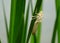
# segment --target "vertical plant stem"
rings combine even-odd
[[[26,39],[27,31],[28,20],[29,14],[29,9],[30,3],[29,1],[27,8],[26,17],[26,21],[25,21],[23,33],[22,38],[22,42],[20,43],[26,43]]]
[[[55,43],[56,38],[57,26],[57,19],[56,19],[54,28],[53,32],[52,41],[51,43]]]
[[[27,0],[11,0],[11,8],[10,21],[10,25],[9,30],[10,28],[9,33],[9,43],[21,43],[22,41],[23,34],[24,30],[23,32],[24,28],[24,17],[25,5],[25,1]]]
[[[33,14],[32,12],[32,16],[38,15],[34,13],[38,13],[39,13],[42,1],[43,0],[37,0],[37,1],[34,12],[33,13],[33,8],[32,10]],[[33,21],[32,19],[30,26],[28,35],[27,42],[28,43],[29,42],[29,38],[30,38],[33,27],[36,20],[35,18]],[[32,5],[32,4],[31,3],[31,5]],[[36,11],[37,11],[38,12],[36,12]]]
[[[52,43],[55,43],[56,33],[57,31],[58,33],[58,43],[60,43],[60,0],[55,0],[56,6],[56,20],[54,30],[52,39]]]

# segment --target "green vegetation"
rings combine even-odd
[[[1,43],[1,39],[0,42]]]
[[[25,11],[25,6],[26,6],[26,4],[27,3],[26,0],[11,0],[11,11],[10,11],[10,24],[9,24],[10,26],[9,26],[9,31],[8,31],[8,25],[7,25],[6,12],[5,12],[5,7],[3,2],[3,0],[2,0],[2,5],[3,5],[3,13],[4,13],[5,26],[6,26],[7,38],[8,39],[8,43],[29,43],[30,42],[30,43],[40,43],[40,36],[41,36],[41,25],[42,23],[40,23],[38,24],[37,32],[35,34],[32,34],[32,29],[33,29],[34,23],[35,23],[36,19],[33,19],[31,20],[30,27],[29,27],[29,32],[27,27],[28,27],[28,24],[29,22],[28,22],[28,18],[29,18],[29,9],[31,5],[31,12],[32,12],[32,16],[36,16],[37,14],[36,13],[39,13],[42,10],[42,0],[37,0],[37,1],[35,0],[36,2],[35,8],[33,8],[33,5],[32,5],[32,0],[28,0],[29,2],[28,2],[27,10]],[[58,32],[58,43],[60,43],[60,4],[59,4],[60,0],[55,0],[56,1],[56,21],[55,21],[54,31],[53,32],[52,40],[51,43],[55,43],[56,32]],[[25,12],[26,12],[26,16],[25,16]],[[27,31],[28,31],[28,34],[27,34]],[[1,40],[0,40],[0,43],[1,43]],[[35,9],[33,10],[33,9]],[[26,37],[26,36],[28,36]]]
[[[54,28],[52,40],[52,43],[55,43],[56,36],[56,32],[58,32],[58,43],[60,43],[60,3],[59,5],[60,1],[60,0],[55,0],[56,6],[56,19]]]
[[[30,38],[31,34],[34,25],[34,23],[36,19],[31,21],[30,28],[29,28],[29,33],[28,33],[28,36],[26,37],[27,34],[27,25],[29,22],[28,22],[28,16],[29,16],[29,8],[30,8],[29,6],[31,5],[31,8],[32,8],[31,12],[32,11],[32,16],[35,16],[36,14],[35,14],[35,11],[36,13],[39,13],[40,12],[40,7],[41,7],[42,0],[37,0],[37,3],[36,3],[35,9],[33,13],[32,0],[29,0],[29,2],[27,7],[27,10],[26,10],[26,16],[25,16],[25,6],[26,4],[25,3],[26,3],[26,0],[11,0],[10,23],[9,25],[11,25],[9,26],[9,31],[8,31],[7,19],[6,19],[6,12],[5,12],[5,7],[3,2],[3,0],[2,0],[2,5],[3,5],[3,13],[4,13],[5,24],[6,24],[6,32],[7,32],[8,43],[26,43],[27,42],[28,43]],[[32,38],[34,37],[34,39],[33,39],[34,41],[37,40],[37,39],[35,39],[35,38],[40,38],[40,24],[38,28],[38,32],[37,33],[36,36],[34,34]],[[26,38],[28,39],[27,41]],[[38,11],[36,12],[36,10]],[[40,39],[38,39],[39,41]],[[40,42],[38,41],[38,42]],[[35,43],[35,42],[34,43]],[[37,43],[37,42],[36,43]]]

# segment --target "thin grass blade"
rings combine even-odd
[[[52,43],[55,43],[56,33],[57,31],[58,33],[58,43],[60,43],[60,0],[55,0],[56,6],[56,19],[54,29],[52,40]]]
[[[27,29],[28,23],[29,11],[30,2],[29,2],[27,7],[26,18],[25,22],[24,27],[22,38],[22,43],[26,43],[26,38],[28,27]]]
[[[10,20],[10,24],[9,37],[9,43],[21,43],[23,31],[24,29],[24,17],[25,5],[25,1],[27,0],[11,0],[11,9]]]
[[[32,16],[38,15],[34,13],[38,13],[39,13],[42,1],[43,0],[37,0],[37,1],[34,12],[33,11],[32,9]],[[32,19],[30,26],[28,35],[27,42],[28,43],[31,35],[32,29],[33,29],[34,23],[36,19],[34,19],[33,21]],[[32,1],[31,0],[31,2],[32,2]],[[32,4],[31,5],[32,7]],[[32,8],[33,10],[33,7]],[[36,11],[37,11],[38,12],[36,12]]]

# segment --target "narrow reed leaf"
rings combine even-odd
[[[58,31],[58,43],[60,43],[60,0],[56,0],[56,7],[57,19],[57,24],[56,24]]]
[[[52,43],[55,43],[56,33],[57,31],[58,33],[58,43],[60,43],[60,0],[55,0],[56,4],[56,19],[54,29],[52,40]]]
[[[26,20],[24,25],[24,29],[22,33],[23,34],[22,37],[22,42],[20,43],[26,43],[26,39],[27,31],[28,27],[27,29],[28,23],[28,22],[29,10],[30,6],[29,8],[30,5],[30,2],[29,1],[27,8],[26,16]]]
[[[58,22],[57,24],[57,19],[56,19],[54,28],[53,33],[52,39],[51,43],[55,43],[56,38],[57,26]]]
[[[41,33],[41,24],[43,23],[39,23],[38,26],[36,34],[36,39],[37,41],[35,42],[40,43],[40,39]]]
[[[33,36],[31,33],[30,42],[31,43],[36,43],[37,42],[35,33]]]
[[[10,24],[9,37],[9,43],[21,43],[23,30],[24,30],[24,17],[25,5],[25,1],[27,0],[11,0],[11,9],[10,20]]]
[[[32,9],[32,16],[38,15],[34,13],[39,13],[42,1],[43,0],[37,0],[37,1],[34,12],[33,11],[33,6]],[[37,19],[32,19],[30,26],[28,35],[27,42],[28,43],[31,35],[34,24],[36,20]],[[31,2],[31,7],[32,5],[32,1],[30,0]]]

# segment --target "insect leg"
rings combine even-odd
[[[37,18],[36,17],[36,16],[32,16],[32,20]]]

